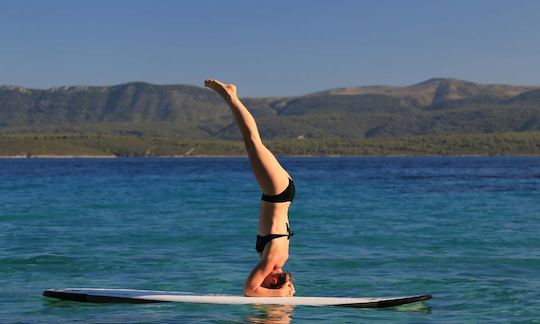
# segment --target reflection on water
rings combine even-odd
[[[286,323],[291,323],[293,316],[293,312],[295,309],[295,305],[250,305],[251,311],[250,316],[246,317],[246,322],[253,323],[277,323],[281,324]],[[386,308],[378,309],[376,310],[383,311],[412,312],[417,313],[430,314],[432,310],[430,306],[423,302],[417,302],[409,304]]]
[[[421,313],[430,314],[432,310],[431,306],[430,306],[424,302],[418,302],[414,303],[403,305],[398,306],[391,308],[397,311],[410,312],[417,312]]]
[[[251,323],[290,323],[292,319],[292,314],[294,310],[294,305],[252,305],[252,309],[255,311],[253,316],[246,318]]]

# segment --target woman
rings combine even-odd
[[[206,80],[205,85],[221,95],[230,108],[242,135],[251,167],[263,194],[260,205],[259,222],[256,249],[260,256],[260,261],[254,268],[246,280],[244,287],[244,295],[256,297],[280,297],[293,296],[295,292],[290,273],[281,271],[288,258],[289,242],[291,234],[288,221],[288,209],[294,197],[295,189],[292,179],[279,163],[273,154],[263,145],[254,118],[238,98],[235,84],[225,84],[216,80]]]

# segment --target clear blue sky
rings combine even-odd
[[[375,84],[405,85],[419,82],[432,77],[451,77],[485,83],[540,84],[540,1],[453,0],[449,1],[384,1],[300,0],[288,1],[222,0],[164,1],[109,0],[19,1],[0,1],[0,83],[39,88],[45,88],[62,85],[109,85],[132,81],[143,81],[161,84],[201,84],[203,79],[210,77],[237,82],[241,96],[297,95],[335,87]]]

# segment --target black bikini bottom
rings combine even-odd
[[[262,253],[265,247],[268,243],[274,239],[282,237],[286,237],[289,239],[291,239],[289,238],[295,234],[291,232],[288,222],[287,224],[286,222],[287,230],[288,234],[269,234],[264,236],[258,235],[257,234],[256,246],[255,248],[257,252]]]

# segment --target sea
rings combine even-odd
[[[57,300],[42,296],[42,291],[51,288],[80,287],[165,290],[206,294],[241,294],[244,280],[258,260],[255,248],[260,192],[245,157],[222,158],[128,158],[106,159],[53,158],[0,159],[0,323],[304,323],[540,323],[540,157],[286,157],[278,159],[296,181],[296,198],[288,214],[295,235],[291,239],[290,258],[284,269],[294,274],[297,296],[375,297],[420,294],[432,294],[431,301],[384,309],[361,309],[334,307],[184,304],[180,303],[132,304],[96,304]]]

